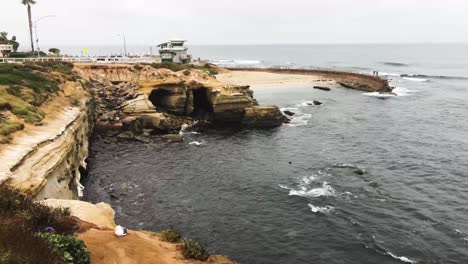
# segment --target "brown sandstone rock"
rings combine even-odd
[[[281,112],[278,107],[274,106],[253,106],[245,109],[244,119],[242,120],[242,124],[248,127],[257,128],[269,128],[276,127],[280,126],[288,120]]]

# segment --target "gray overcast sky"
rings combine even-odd
[[[433,42],[468,42],[468,0],[291,0],[283,1],[261,0],[89,0],[37,0],[37,4],[33,7],[33,17],[37,18],[48,15],[54,15],[58,17],[43,20],[38,24],[41,43],[45,45],[68,46],[120,44],[117,33],[126,33],[129,45],[152,45],[173,37],[180,37],[190,40],[190,44],[265,44],[288,43],[410,43]],[[28,30],[26,7],[20,4],[21,0],[1,0],[0,31],[6,31],[17,36],[23,47],[27,46]]]

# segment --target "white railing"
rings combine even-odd
[[[353,71],[349,69],[331,68],[318,67],[308,66],[279,66],[273,65],[275,66],[255,65],[225,65],[219,64],[218,66],[228,70],[262,71],[277,71],[308,72],[320,72],[329,73],[350,74],[354,74],[356,75],[370,77],[374,79],[381,80],[385,80],[388,79],[384,76],[374,76],[370,74],[372,73],[361,71]]]
[[[127,63],[154,63],[160,62],[160,59],[153,57],[141,57],[129,58],[97,57],[42,57],[20,58],[16,58],[0,57],[0,63],[17,63],[34,62],[38,62],[53,61],[60,62],[83,63],[102,63],[106,64]]]

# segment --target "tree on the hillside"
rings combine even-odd
[[[16,36],[12,36],[12,37],[9,41],[8,37],[8,33],[6,32],[0,32],[0,44],[8,44],[13,46],[13,51],[16,52],[19,46],[19,44],[16,40]]]
[[[31,47],[32,52],[34,52],[33,32],[32,25],[33,27],[32,22],[31,5],[37,4],[35,0],[22,0],[22,4],[26,6],[27,6],[27,8],[29,24],[30,35]]]
[[[49,52],[55,54],[56,55],[60,55],[60,49],[56,48],[51,48],[50,47]]]

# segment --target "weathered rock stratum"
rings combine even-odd
[[[91,82],[90,86],[96,97],[100,106],[98,110],[98,119],[101,124],[134,129],[141,133],[143,129],[152,129],[164,132],[171,132],[178,131],[183,124],[189,124],[196,120],[201,120],[213,124],[237,124],[257,128],[281,126],[287,120],[276,106],[260,107],[253,97],[253,91],[247,86],[230,85],[219,81],[207,72],[199,69],[190,69],[177,72],[162,68],[155,68],[149,65],[88,65],[84,64],[76,67],[78,74]]]

